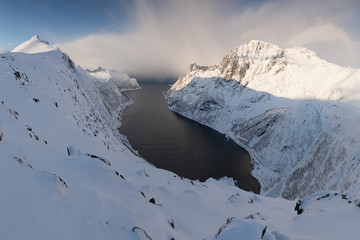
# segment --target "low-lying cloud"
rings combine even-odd
[[[282,0],[267,2],[258,2],[254,4],[249,1],[243,1],[227,0],[223,1],[211,0],[199,0],[195,1],[187,0],[155,0],[151,1],[135,0],[135,7],[131,13],[132,17],[128,24],[128,31],[95,34],[83,37],[70,42],[59,44],[60,48],[69,54],[80,65],[87,68],[105,67],[142,77],[161,79],[172,76],[179,76],[186,72],[190,63],[195,62],[201,65],[209,65],[218,63],[226,53],[242,44],[254,39],[264,40],[278,45],[283,48],[297,46],[305,46],[318,53],[319,56],[329,61],[345,66],[350,66],[360,68],[360,42],[348,33],[358,27],[351,24],[352,19],[356,17],[356,10],[360,5],[355,1],[350,0],[340,1],[327,1],[325,5],[319,1],[288,1]]]

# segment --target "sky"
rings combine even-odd
[[[283,48],[303,46],[315,51],[320,57],[330,62],[345,66],[360,68],[360,0],[329,0],[325,1],[313,0],[203,0],[74,0],[2,0],[0,19],[0,52],[8,51],[37,34],[43,39],[58,47],[69,55],[80,67],[93,69],[99,66],[120,71],[139,78],[163,80],[180,76],[186,73],[190,64],[195,62],[201,65],[210,65],[218,63],[229,51],[253,39],[267,41]]]

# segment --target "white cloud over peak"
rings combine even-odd
[[[152,1],[136,0],[127,32],[100,33],[83,37],[70,42],[59,44],[60,48],[65,51],[79,64],[85,67],[92,68],[103,66],[136,75],[157,78],[164,78],[170,76],[178,76],[187,71],[189,64],[195,61],[201,65],[208,65],[217,63],[230,50],[253,39],[258,39],[277,44],[282,47],[305,46],[318,53],[319,56],[327,60],[344,66],[348,65],[354,67],[360,68],[360,41],[349,36],[348,30],[358,28],[351,25],[351,20],[357,14],[360,4],[355,1],[347,0],[341,2],[330,0],[325,4],[310,0],[300,1],[286,1],[282,0],[252,4],[246,1],[229,1],[204,0],[192,1],[188,0],[178,1],[172,0],[168,1],[162,0]]]

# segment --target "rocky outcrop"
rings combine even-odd
[[[0,142],[3,140],[4,136],[4,132],[0,124]]]

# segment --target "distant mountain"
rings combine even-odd
[[[341,67],[322,60],[313,52],[305,48],[282,49],[275,45],[261,41],[251,41],[247,44],[242,45],[225,56],[219,64],[211,66],[200,66],[192,64],[188,73],[177,81],[165,95],[170,109],[226,134],[250,152],[254,166],[253,175],[260,181],[262,189],[261,193],[270,196],[280,196],[290,199],[307,195],[320,190],[329,189],[352,192],[359,186],[360,158],[360,108],[360,70]]]
[[[135,78],[131,78],[126,74],[120,73],[114,70],[107,70],[103,68],[101,66],[94,70],[91,70],[87,69],[87,70],[90,74],[91,75],[99,80],[99,81],[106,82],[107,85],[112,84],[117,85],[115,86],[123,91],[130,90],[139,89],[140,87]]]

